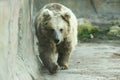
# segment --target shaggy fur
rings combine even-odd
[[[39,51],[40,57],[42,61],[45,66],[49,71],[51,73],[55,73],[58,69],[59,66],[62,69],[67,69],[68,67],[68,65],[69,57],[73,49],[77,43],[77,21],[75,16],[71,10],[64,6],[58,3],[51,3],[46,5],[38,12],[38,13],[35,19],[35,23],[36,35],[38,39],[39,43]],[[57,64],[54,61],[54,55],[57,51],[58,55]]]

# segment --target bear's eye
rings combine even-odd
[[[63,31],[63,29],[60,29],[61,34]]]

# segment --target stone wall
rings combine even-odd
[[[34,4],[35,4],[34,7],[34,12],[36,12],[46,4],[52,2],[56,2],[61,3],[68,7],[76,14],[77,18],[87,18],[89,19],[93,22],[107,23],[114,22],[114,20],[118,22],[120,22],[120,21],[117,20],[120,20],[120,0],[41,0],[37,1],[39,0],[33,0],[35,1]],[[111,21],[108,21],[109,20]]]
[[[34,0],[35,2],[35,7],[37,12],[40,8],[41,8],[46,4],[52,2],[56,2],[61,3],[65,5],[71,9],[73,10],[73,11],[77,16],[78,17],[85,16],[100,15],[100,14],[103,15],[107,14],[108,15],[113,15],[117,14],[115,15],[120,15],[120,0],[41,0],[37,1],[39,0]]]
[[[32,0],[1,0],[0,3],[0,80],[41,80],[42,78],[40,72],[40,65],[41,65],[35,53],[36,53],[34,47],[34,35],[32,23],[32,16],[31,18],[32,12],[32,8],[33,2],[30,1]]]

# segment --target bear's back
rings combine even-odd
[[[47,9],[53,12],[54,15],[61,14],[63,14],[67,12],[71,13],[71,10],[64,6],[64,5],[57,3],[50,3],[46,5],[42,8],[45,9]]]

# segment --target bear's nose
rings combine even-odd
[[[56,39],[54,40],[56,44],[59,43],[60,40],[58,39]]]

